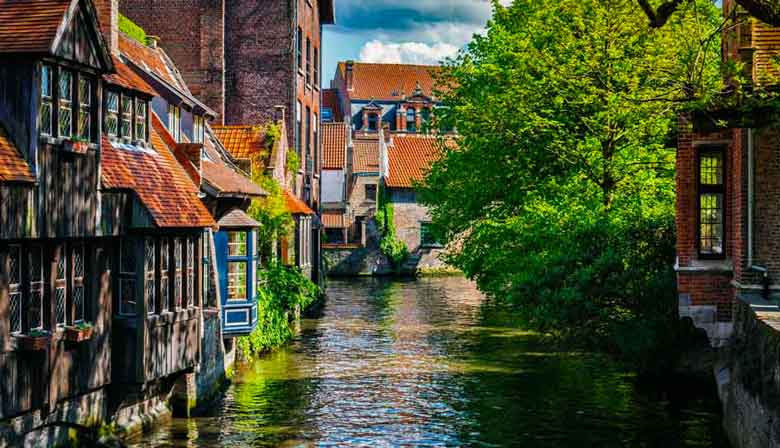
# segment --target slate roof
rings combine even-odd
[[[437,138],[433,136],[399,136],[393,136],[393,145],[388,148],[388,158],[389,172],[386,181],[387,186],[393,188],[412,188],[415,181],[422,181],[431,164],[437,160],[439,152]]]
[[[234,208],[224,215],[218,222],[219,228],[245,228],[249,227],[253,228],[257,228],[261,226],[261,224],[246,214],[242,209]]]
[[[321,123],[323,155],[322,169],[332,169],[337,170],[345,168],[346,156],[346,148],[349,131],[349,126],[341,121],[336,123]]]
[[[305,203],[290,192],[285,189],[284,194],[287,208],[290,213],[294,215],[300,214],[301,215],[313,215],[316,213],[310,209]]]
[[[48,53],[51,49],[58,30],[63,21],[64,15],[71,3],[71,0],[0,0],[0,53],[9,53],[32,52]]]
[[[104,188],[111,189],[130,190],[134,192],[150,214],[155,225],[162,228],[184,228],[213,227],[217,225],[206,208],[198,197],[198,188],[190,179],[185,171],[173,155],[172,150],[165,143],[161,135],[167,133],[159,118],[153,112],[150,133],[153,150],[128,149],[114,146],[104,134],[102,142],[102,184]]]
[[[256,154],[268,153],[265,143],[265,134],[263,126],[241,125],[216,125],[211,127],[215,135],[222,143],[228,152],[236,159],[252,159]]]
[[[17,148],[7,135],[2,126],[0,126],[0,182],[35,182],[35,178],[29,165]]]
[[[411,96],[416,89],[418,81],[424,96],[433,97],[434,79],[432,74],[442,69],[437,66],[416,65],[404,64],[386,64],[353,62],[353,90],[349,92],[350,98],[368,100],[372,99],[381,100],[399,101],[405,96]],[[337,69],[343,80],[345,75],[345,62],[340,62]]]
[[[355,173],[379,173],[379,139],[355,139],[353,142],[353,155],[354,159],[353,164],[353,169]]]

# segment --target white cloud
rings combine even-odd
[[[445,58],[455,55],[459,48],[453,45],[441,42],[431,45],[419,42],[404,42],[400,43],[388,42],[384,42],[377,40],[373,40],[364,44],[360,51],[359,59],[363,62],[387,63],[430,64],[437,64]]]

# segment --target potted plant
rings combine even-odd
[[[93,332],[94,328],[92,324],[88,322],[80,322],[72,326],[65,327],[65,340],[72,342],[82,342],[91,339]]]
[[[67,151],[79,154],[86,154],[89,148],[89,141],[81,137],[73,137],[72,139],[66,140],[63,144],[63,149]]]
[[[16,336],[19,346],[22,350],[31,351],[41,351],[45,350],[49,347],[50,337],[50,333],[40,330],[32,330],[29,334]]]

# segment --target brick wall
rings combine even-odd
[[[144,29],[148,34],[161,37],[160,45],[175,63],[193,94],[219,114],[217,122],[221,122],[225,112],[224,79],[225,66],[224,61],[224,16],[225,0],[120,0],[120,11]]]

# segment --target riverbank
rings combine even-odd
[[[637,378],[601,354],[567,352],[550,346],[547,339],[521,329],[514,315],[484,299],[471,282],[457,277],[404,280],[368,278],[330,281],[321,316],[301,320],[301,330],[291,343],[238,369],[232,385],[206,416],[188,419],[174,418],[148,435],[131,440],[133,447],[186,446],[194,447],[307,445],[469,445],[543,447],[579,446],[618,447],[630,446],[727,447],[721,424],[718,400],[714,393],[685,387],[682,391],[638,383]]]

